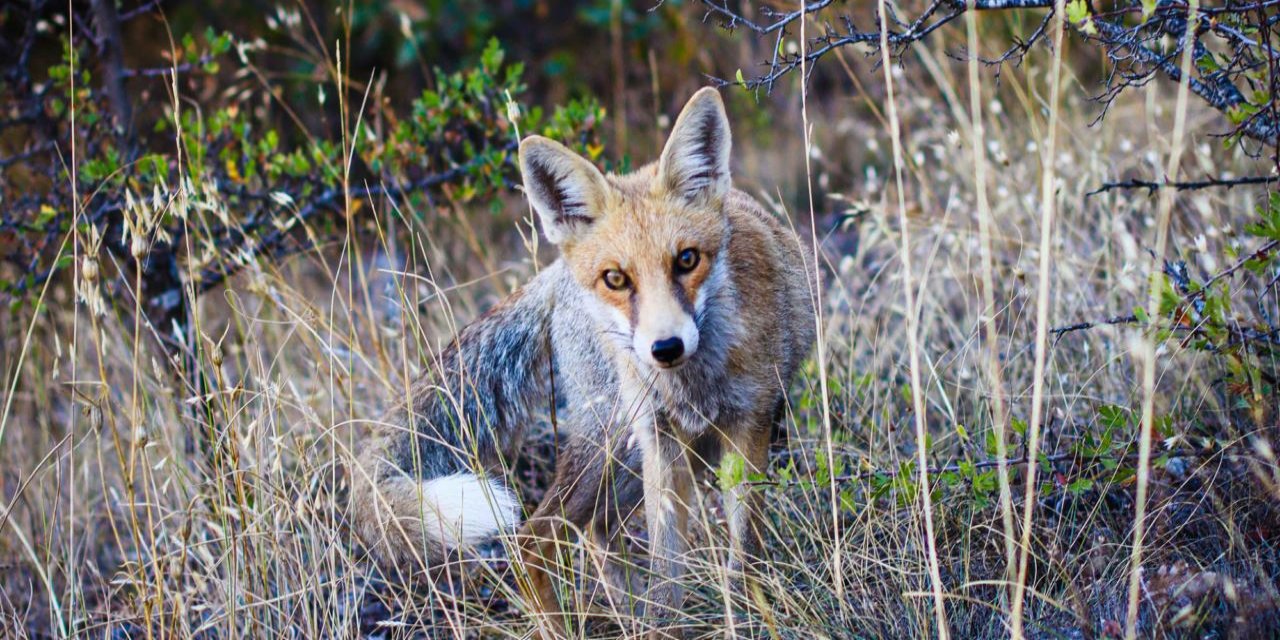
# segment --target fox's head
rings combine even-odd
[[[532,135],[520,144],[520,163],[527,196],[540,217],[545,236],[559,247],[576,280],[588,291],[609,331],[631,348],[641,362],[660,369],[678,368],[696,354],[700,340],[699,318],[711,297],[723,286],[727,267],[724,255],[728,240],[728,224],[723,203],[731,188],[729,168],[730,130],[722,99],[714,89],[704,88],[691,98],[677,119],[658,162],[627,176],[605,176],[590,162],[555,141]]]

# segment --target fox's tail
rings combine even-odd
[[[390,412],[376,428],[351,472],[351,510],[355,530],[380,560],[404,564],[436,560],[450,549],[474,544],[519,523],[520,500],[500,482],[503,457],[521,443],[522,432],[550,402],[552,382],[549,329],[554,289],[564,276],[563,269],[547,269],[530,283],[466,327],[433,365],[435,375],[427,375],[413,384],[407,402]]]
[[[520,501],[509,489],[496,480],[482,478],[474,473],[461,471],[450,475],[422,480],[403,475],[368,484],[362,480],[355,481],[373,490],[358,492],[362,495],[354,506],[356,530],[382,561],[407,567],[439,558],[450,549],[475,545],[519,523]]]

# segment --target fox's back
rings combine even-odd
[[[732,228],[729,256],[735,283],[742,303],[742,324],[750,337],[740,357],[754,361],[764,357],[776,364],[785,381],[794,374],[812,347],[816,333],[814,296],[816,281],[806,243],[777,217],[769,214],[758,201],[740,190],[732,190],[724,206]]]

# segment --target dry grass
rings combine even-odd
[[[5,389],[0,445],[0,626],[16,637],[344,637],[349,636],[520,637],[531,629],[502,546],[462,557],[422,582],[380,574],[353,540],[346,519],[346,462],[373,419],[403,394],[455,330],[533,273],[522,202],[511,200],[500,217],[464,210],[424,212],[367,203],[365,230],[278,264],[260,263],[197,305],[202,364],[213,374],[206,397],[212,433],[194,433],[195,392],[157,352],[124,304],[96,317],[64,287],[51,287],[42,314],[8,317],[0,333]],[[913,399],[926,408],[940,584],[952,638],[1003,637],[1010,633],[1009,546],[996,491],[940,482],[963,463],[994,464],[991,379],[1001,380],[1002,412],[1020,423],[1031,419],[1039,265],[1047,264],[1049,326],[1128,313],[1145,299],[1156,234],[1156,204],[1142,192],[1084,196],[1103,181],[1123,175],[1160,176],[1167,154],[1174,92],[1167,87],[1126,94],[1096,126],[1086,83],[1064,66],[1053,196],[1058,213],[1044,261],[1041,255],[1041,147],[1048,131],[1048,55],[1006,70],[982,102],[988,205],[979,206],[971,148],[967,68],[944,57],[951,44],[939,40],[910,54],[908,71],[893,76],[905,163],[902,196],[919,311],[918,330],[905,320],[902,241],[889,130],[878,117],[885,106],[857,88],[810,94],[812,182],[826,276],[825,370],[814,361],[793,394],[789,440],[776,452],[773,479],[794,461],[793,481],[760,484],[767,497],[767,557],[756,589],[743,589],[723,574],[727,542],[712,479],[700,490],[686,617],[692,636],[915,638],[937,635],[925,531],[910,463],[918,456]],[[1223,366],[1213,356],[1169,343],[1157,351],[1154,414],[1172,417],[1183,437],[1170,453],[1178,463],[1151,471],[1139,633],[1254,637],[1280,629],[1275,483],[1258,482],[1276,463],[1258,443],[1275,437],[1237,419],[1214,384]],[[1029,531],[1025,632],[1029,638],[1098,638],[1123,628],[1134,508],[1131,485],[1104,481],[1078,494],[1067,489],[1081,471],[1067,455],[1073,442],[1100,431],[1099,406],[1140,407],[1140,332],[1129,326],[1104,326],[1047,340],[1041,451],[1052,459]],[[805,191],[799,100],[774,104],[771,127],[753,126],[732,101],[739,182],[805,228],[809,211],[791,209]],[[1177,194],[1169,226],[1169,252],[1208,274],[1224,268],[1219,256],[1254,212],[1257,191]],[[1182,157],[1184,174],[1258,171],[1255,162],[1198,135]],[[616,599],[598,598],[583,637],[611,637],[641,629]],[[545,438],[518,464],[514,480],[532,507],[548,479]],[[1009,430],[1011,507],[1024,509],[1024,438]],[[836,505],[819,469],[825,411],[840,466]],[[979,214],[989,205],[992,274],[984,279]],[[1191,105],[1188,132],[1217,131],[1222,122]],[[572,547],[580,568],[598,565],[600,549]],[[912,385],[906,346],[919,340],[919,382]],[[989,376],[987,319],[993,323],[998,377]],[[643,575],[642,539],[625,560]],[[591,580],[571,576],[565,591],[584,594]],[[879,79],[859,68],[860,87]],[[1137,440],[1129,427],[1116,440]]]

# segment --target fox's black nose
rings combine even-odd
[[[651,354],[658,362],[668,365],[672,364],[678,360],[684,353],[684,345],[682,340],[678,337],[672,337],[654,342],[651,348]]]

